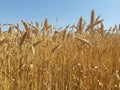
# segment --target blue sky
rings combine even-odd
[[[56,16],[58,17],[58,21],[57,26],[65,26],[69,24],[76,24],[81,16],[89,23],[90,15],[91,10],[94,9],[96,13],[96,17],[99,15],[101,15],[101,19],[105,18],[104,19],[105,27],[114,26],[115,23],[119,24],[120,22],[120,0],[0,0],[0,23],[21,23],[22,18],[23,19],[28,22],[33,21],[34,23],[37,19],[38,22],[43,22],[45,18],[48,18],[48,21],[51,23],[56,24]]]

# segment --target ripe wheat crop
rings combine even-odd
[[[95,12],[96,11],[92,10],[91,15],[90,24],[87,24],[85,20],[81,16],[77,25],[69,25],[64,28],[60,28],[60,30],[54,27],[48,23],[48,19],[46,18],[43,26],[38,23],[40,22],[32,23],[28,23],[22,20],[25,30],[21,30],[19,24],[4,24],[0,26],[0,90],[120,90],[120,25],[112,27],[106,31],[104,27],[103,19],[99,20],[100,17],[95,18]],[[6,25],[10,27],[8,31],[4,32],[1,28],[6,26]]]

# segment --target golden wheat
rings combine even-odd
[[[103,19],[100,20],[100,15],[95,20],[95,12],[93,9],[91,13],[90,23],[88,25],[85,20],[81,16],[77,25],[69,25],[64,28],[57,28],[48,23],[48,19],[45,19],[44,24],[39,25],[38,21],[34,26],[34,22],[30,22],[26,23],[23,19],[22,21],[25,31],[22,31],[18,24],[4,24],[0,26],[1,33],[0,36],[0,90],[119,90],[120,88],[120,38],[120,34],[118,31],[120,30],[120,26],[115,25],[115,27],[110,28],[105,31]],[[2,31],[2,26],[8,26],[10,27],[8,31]],[[17,32],[14,32],[16,28]],[[56,22],[58,21],[56,17]]]

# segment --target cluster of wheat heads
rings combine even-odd
[[[0,90],[119,90],[120,88],[120,36],[119,32],[120,30],[120,26],[114,25],[116,26],[107,30],[104,29],[104,25],[103,20],[99,20],[99,15],[95,20],[95,13],[92,9],[90,24],[87,24],[85,20],[81,16],[78,25],[69,25],[64,28],[57,29],[54,25],[48,24],[48,19],[45,19],[44,25],[38,23],[37,21],[35,25],[31,22],[27,23],[23,20],[21,20],[26,30],[21,30],[18,24],[6,24],[0,25]],[[6,32],[2,32],[2,27],[7,25],[11,28]]]

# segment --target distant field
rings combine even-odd
[[[78,25],[70,25],[63,28],[57,28],[54,26],[49,24],[46,18],[44,22],[44,25],[40,25],[37,21],[36,24],[26,22],[22,20],[23,26],[24,24],[25,31],[20,28],[18,24],[5,24],[1,25],[0,32],[0,90],[120,90],[120,25],[116,25],[106,30],[104,29],[104,25],[103,21],[99,16],[95,19],[95,13],[92,9],[91,14],[90,22],[88,25],[85,20],[81,16]],[[4,33],[1,28],[6,26],[10,26],[9,30]]]

